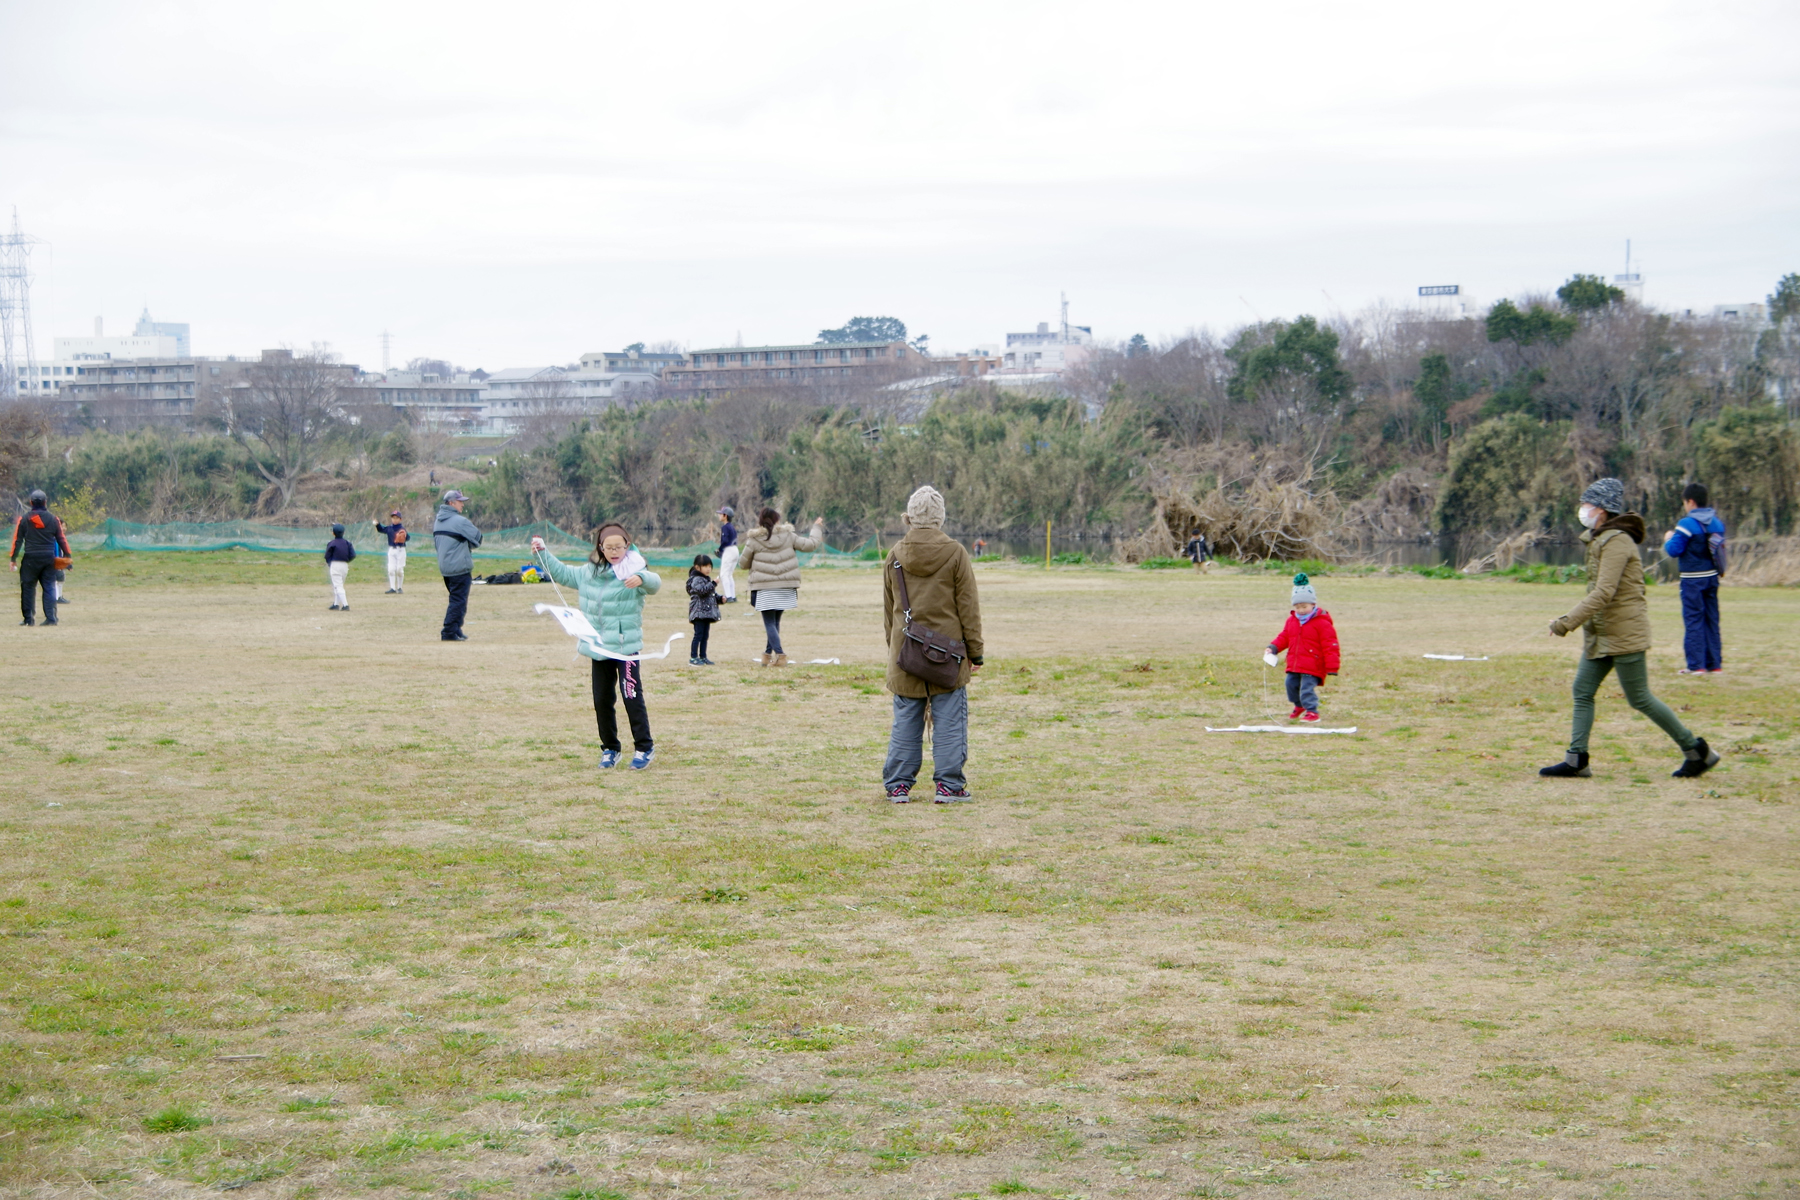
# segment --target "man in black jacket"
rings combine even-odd
[[[21,577],[22,626],[35,626],[36,591],[41,585],[44,601],[45,625],[58,625],[54,579],[56,559],[72,557],[62,523],[47,508],[47,497],[42,490],[34,490],[29,497],[30,509],[16,523],[9,555],[13,568]]]

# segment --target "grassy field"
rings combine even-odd
[[[887,724],[874,570],[812,571],[787,626],[790,654],[844,665],[760,670],[760,623],[740,605],[714,633],[712,670],[673,657],[647,670],[658,757],[651,771],[599,773],[586,670],[551,620],[529,613],[547,587],[475,588],[467,645],[436,641],[443,593],[427,562],[404,597],[384,597],[376,560],[352,568],[353,612],[331,613],[322,569],[309,559],[227,555],[84,555],[59,629],[0,627],[6,766],[0,792],[0,1184],[8,1195],[484,1196],[579,1200],[663,1196],[1286,1196],[1765,1197],[1800,1191],[1795,964],[1800,591],[1732,588],[1725,597],[1727,676],[1681,679],[1675,590],[1653,588],[1655,688],[1727,757],[1697,784],[1669,779],[1679,753],[1604,689],[1590,781],[1540,781],[1535,768],[1561,756],[1576,644],[1542,632],[1578,586],[1328,575],[1318,585],[1345,642],[1346,675],[1324,693],[1328,725],[1357,725],[1355,737],[1207,735],[1202,728],[1286,715],[1278,679],[1256,657],[1285,614],[1286,583],[1268,576],[982,566],[990,665],[972,689],[972,806],[888,806],[878,791]],[[686,626],[674,579],[647,612],[654,638]],[[1427,662],[1425,652],[1494,656],[1490,662]]]

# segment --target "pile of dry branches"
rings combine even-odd
[[[1312,465],[1265,458],[1239,478],[1225,480],[1199,498],[1173,478],[1154,490],[1155,514],[1143,532],[1120,547],[1120,558],[1129,563],[1156,557],[1176,557],[1195,532],[1205,533],[1216,555],[1248,561],[1339,558],[1340,551],[1334,539],[1344,510],[1330,487],[1314,486]]]
[[[1498,543],[1491,552],[1470,561],[1460,568],[1462,573],[1470,575],[1506,570],[1518,562],[1522,555],[1545,537],[1542,533],[1527,530],[1514,535]]]

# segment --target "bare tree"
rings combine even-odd
[[[319,443],[343,420],[339,407],[339,389],[351,381],[351,372],[323,347],[317,345],[308,353],[296,355],[290,350],[265,351],[260,362],[247,368],[233,387],[223,389],[219,400],[229,434],[250,452],[252,465],[280,495],[277,513],[288,507],[300,478],[312,468]]]
[[[48,413],[42,405],[29,400],[6,402],[0,409],[0,493],[10,494],[23,489],[35,464],[41,464],[49,458],[49,438],[52,422]]]

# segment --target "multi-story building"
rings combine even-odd
[[[932,360],[903,340],[888,342],[786,345],[708,348],[691,354],[687,365],[665,368],[662,381],[672,392],[701,393],[724,389],[805,384],[883,383],[931,371]]]
[[[484,383],[465,372],[457,372],[449,376],[429,372],[391,370],[382,374],[359,375],[355,382],[343,388],[339,395],[346,406],[389,406],[429,427],[459,431],[474,431],[481,421],[484,404]]]
[[[1066,320],[1054,330],[1049,323],[1039,323],[1035,331],[1007,334],[1002,370],[1010,372],[1047,373],[1056,374],[1085,360],[1092,350],[1093,338],[1091,327],[1069,325]]]
[[[134,332],[135,337],[162,337],[173,338],[175,342],[174,357],[185,358],[191,355],[190,327],[188,323],[158,322],[153,321],[146,307],[140,317]]]
[[[488,376],[484,393],[483,432],[496,436],[511,436],[537,417],[594,413],[615,404],[640,402],[655,397],[659,387],[658,376],[648,369],[610,370],[595,368],[550,366],[534,368],[510,368]],[[583,356],[598,363],[606,361],[603,355]]]
[[[580,359],[580,368],[584,371],[661,374],[667,367],[684,365],[687,355],[677,353],[649,352],[634,350],[614,352],[591,352],[583,354]]]

